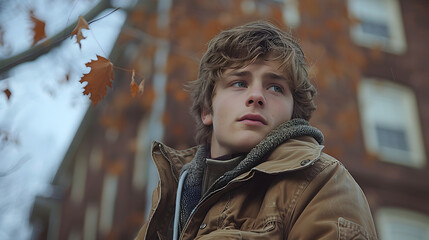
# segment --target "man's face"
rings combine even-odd
[[[222,76],[216,83],[214,95],[212,101],[212,113],[203,112],[201,117],[205,125],[213,125],[213,130],[211,138],[211,157],[215,158],[226,154],[243,153],[248,152],[254,147],[272,130],[282,123],[291,119],[293,108],[293,97],[290,91],[288,81],[286,75],[279,68],[279,63],[275,61],[267,61],[260,59],[254,63],[239,69],[227,69]]]

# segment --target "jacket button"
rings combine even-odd
[[[200,229],[205,229],[207,225],[208,224],[204,223],[200,225]]]
[[[300,164],[302,166],[308,165],[307,164],[311,161],[308,159],[301,161]]]

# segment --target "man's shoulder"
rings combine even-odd
[[[346,167],[341,161],[334,157],[326,153],[322,152],[318,160],[314,162],[314,165],[308,170],[310,178],[308,179],[316,185],[321,184],[330,184],[331,180],[334,180],[335,184],[346,185],[353,185],[360,188],[358,184]],[[314,183],[314,181],[318,182],[320,183]]]
[[[345,170],[346,170],[344,165],[341,162],[341,161],[334,157],[328,154],[329,153],[322,152],[318,160],[318,164],[319,164],[322,166],[327,166],[332,165],[337,166]]]

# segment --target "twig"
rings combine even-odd
[[[17,170],[26,162],[30,159],[32,159],[27,155],[23,157],[16,163],[16,164],[9,169],[3,172],[0,172],[0,177],[4,177],[9,175],[16,171]]]

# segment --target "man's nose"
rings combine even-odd
[[[249,94],[246,104],[246,106],[251,106],[253,105],[261,107],[264,106],[266,101],[264,96],[263,91],[261,88],[255,88],[254,90],[253,88]]]

